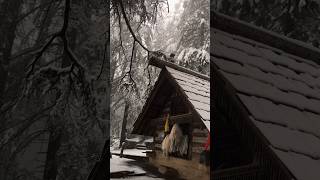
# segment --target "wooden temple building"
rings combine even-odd
[[[320,174],[320,50],[307,44],[279,35],[212,11],[210,23],[211,47],[210,51],[211,81],[212,89],[211,94],[213,125],[212,131],[213,157],[211,166],[213,170],[212,179],[219,180],[320,180]]]
[[[200,163],[200,154],[204,151],[206,142],[210,133],[210,86],[209,77],[182,67],[168,61],[165,61],[156,56],[151,56],[149,62],[152,65],[162,69],[156,82],[138,118],[134,124],[132,133],[137,134],[154,137],[153,151],[147,154],[150,162],[154,165],[160,168],[174,168],[179,174],[179,176],[185,179],[210,179],[210,162],[209,157],[206,159],[209,163]],[[169,112],[169,118],[170,130],[174,124],[178,124],[184,135],[188,137],[188,145],[186,153],[182,155],[172,154],[166,157],[162,151],[161,145],[164,138],[163,134],[165,123],[164,118],[164,114]]]

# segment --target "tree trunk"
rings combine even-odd
[[[126,137],[126,130],[127,118],[128,114],[129,104],[127,100],[125,100],[125,104],[124,115],[122,125],[120,140],[119,148],[121,148],[123,142],[125,141]]]
[[[59,164],[57,156],[58,151],[62,143],[61,139],[65,131],[65,129],[59,129],[59,127],[63,127],[63,124],[59,124],[65,122],[60,120],[58,124],[54,124],[52,128],[54,129],[54,131],[50,133],[49,142],[48,146],[46,164],[45,162],[44,179],[42,180],[55,180],[58,173]],[[68,45],[71,50],[74,50],[76,45],[76,41],[78,36],[77,29],[71,26],[67,32],[66,32],[68,39]],[[63,68],[67,67],[71,65],[71,62],[69,57],[67,53],[64,51],[61,66]],[[71,1],[71,5],[77,3],[76,1]],[[60,118],[64,118],[64,114],[60,114]]]
[[[48,149],[47,153],[46,162],[45,166],[43,179],[46,180],[55,180],[58,173],[58,170],[57,153],[61,145],[61,132],[51,132],[49,138]]]
[[[5,102],[4,97],[6,85],[8,80],[8,71],[6,67],[9,63],[9,58],[10,60],[14,40],[16,35],[15,34],[17,26],[17,20],[20,14],[20,8],[22,4],[22,0],[6,0],[0,4],[0,34],[1,32],[0,41],[0,108]]]

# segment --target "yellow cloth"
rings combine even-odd
[[[165,124],[164,131],[165,133],[170,131],[169,122],[169,114],[167,114],[165,118],[166,118],[165,121],[166,121]]]

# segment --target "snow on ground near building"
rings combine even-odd
[[[153,150],[147,150],[131,149],[124,149],[123,154],[126,155],[135,156],[146,157],[146,153],[144,152],[150,152]],[[115,149],[110,151],[112,152],[110,153],[115,154],[120,154],[121,149],[120,151],[120,149]]]
[[[146,173],[146,171],[145,171],[141,168],[140,167],[131,165],[130,162],[134,162],[135,160],[125,158],[121,158],[118,156],[112,156],[112,158],[110,160],[110,173],[122,171],[134,171],[134,173],[138,174],[142,173]]]
[[[165,180],[162,178],[153,177],[147,176],[139,176],[141,177],[137,176],[133,176],[135,177],[120,178],[111,178],[111,180],[123,179],[138,180],[154,180],[152,179],[161,180]]]
[[[133,176],[122,178],[110,178],[113,180],[120,179],[124,179],[143,180],[150,180],[155,179],[160,180],[164,180],[163,178],[159,178],[151,172],[144,170],[142,166],[139,166],[139,164],[143,164],[145,162],[138,162],[138,161],[126,158],[120,158],[119,156],[115,156],[114,154],[110,160],[110,173],[120,172],[123,171],[134,171],[134,174],[141,174],[145,173],[145,175],[139,176]]]
[[[254,123],[269,141],[273,151],[279,158],[299,180],[318,180],[320,176],[320,72],[320,65],[310,60],[305,59],[287,53],[282,50],[271,47],[264,44],[218,30],[211,28],[212,37],[211,56],[211,61],[217,68],[218,72],[226,78],[234,88],[239,99],[248,110]]]

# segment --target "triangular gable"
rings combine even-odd
[[[142,126],[147,112],[149,108],[153,101],[156,101],[157,97],[156,96],[159,88],[167,83],[172,83],[176,87],[178,87],[177,92],[178,90],[183,97],[188,101],[188,106],[192,108],[198,118],[203,122],[205,127],[210,130],[210,88],[210,84],[208,80],[205,80],[190,74],[173,69],[174,68],[164,67],[159,75],[158,79],[153,88],[139,116],[134,124],[132,133],[141,133]]]
[[[217,29],[211,27],[211,37],[212,35],[211,61],[219,74],[221,74],[234,88],[238,97],[249,113],[252,121],[268,141],[272,150],[298,180],[302,180],[306,179],[311,180],[319,179],[320,175],[319,166],[320,168],[320,65],[311,60],[296,56],[287,52],[286,49],[278,49],[256,41]],[[271,35],[275,40],[280,37]],[[230,17],[229,21],[233,21]]]

